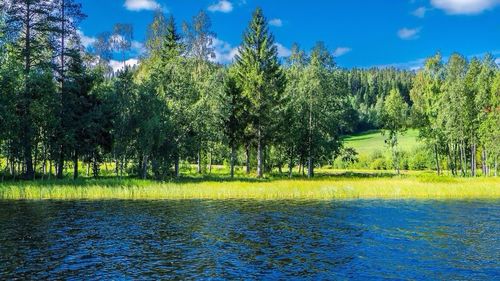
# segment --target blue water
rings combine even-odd
[[[0,201],[0,279],[134,280],[139,279],[307,279],[311,280],[342,279],[492,280],[500,278],[500,201],[344,201],[340,202],[254,201],[123,201],[71,202],[49,201],[37,202],[15,201]]]

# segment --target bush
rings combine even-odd
[[[386,159],[382,158],[377,158],[373,160],[370,165],[370,169],[379,170],[386,170],[387,168],[387,166]]]

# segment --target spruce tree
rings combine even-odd
[[[285,83],[285,76],[281,69],[278,58],[278,51],[275,45],[273,35],[269,32],[266,18],[264,17],[262,9],[258,8],[254,11],[252,19],[243,37],[243,42],[236,57],[236,68],[238,84],[242,88],[244,95],[250,102],[249,113],[251,117],[248,125],[252,131],[257,144],[257,176],[262,178],[264,165],[263,153],[266,145],[272,138],[273,130],[273,119],[277,109],[279,98],[283,91]]]

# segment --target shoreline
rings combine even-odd
[[[330,200],[375,199],[393,200],[404,199],[426,199],[430,200],[455,199],[500,199],[500,178],[475,178],[427,177],[409,176],[405,177],[381,178],[383,177],[363,178],[341,177],[337,178],[327,177],[312,180],[300,179],[284,179],[261,181],[246,181],[242,180],[226,181],[209,180],[194,182],[156,182],[147,180],[125,179],[121,180],[115,179],[85,180],[74,183],[68,181],[56,182],[8,182],[0,183],[0,200],[178,200],[187,199],[216,200],[239,199],[270,200]]]

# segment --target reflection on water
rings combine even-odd
[[[42,202],[0,201],[0,279],[108,279],[211,279],[215,278],[286,279],[390,278],[403,279],[496,279],[500,274],[500,201],[463,202],[459,201],[346,201],[342,202],[252,201],[154,201]]]

